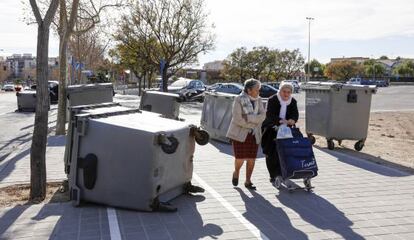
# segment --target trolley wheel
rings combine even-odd
[[[310,141],[312,145],[314,145],[316,141],[316,139],[313,134],[308,134],[307,136]]]
[[[278,175],[275,179],[275,180],[274,184],[275,188],[280,189],[280,188],[282,184],[282,178],[279,176]]]
[[[340,145],[342,145],[342,140],[338,140],[338,145],[342,146]]]
[[[334,140],[327,140],[327,145],[329,150],[334,150],[335,146],[334,142],[332,141]]]
[[[361,141],[356,142],[354,146],[354,149],[357,151],[361,151],[362,150],[364,146],[364,142],[360,140]]]
[[[311,179],[309,178],[305,178],[304,180],[303,178],[303,182],[304,184],[306,189],[308,189],[312,188],[311,181]]]

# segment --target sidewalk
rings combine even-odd
[[[30,149],[31,141],[29,140],[16,147],[3,161],[0,162],[0,187],[3,187],[15,184],[24,183],[30,183]],[[66,176],[63,170],[64,168],[64,159],[63,161],[65,142],[65,136],[48,136],[48,144],[46,150],[47,178],[47,182],[64,180]],[[30,134],[28,138],[32,138]]]
[[[204,195],[178,197],[172,203],[180,209],[177,213],[146,213],[108,208],[91,204],[76,208],[72,207],[70,203],[20,206],[0,210],[0,239],[185,239],[408,239],[414,239],[414,176],[392,169],[323,149],[315,149],[320,171],[312,183],[316,187],[314,193],[296,192],[291,194],[286,191],[279,192],[269,184],[264,158],[258,158],[252,180],[258,187],[257,192],[251,192],[242,187],[244,170],[241,175],[240,188],[232,188],[230,179],[233,167],[230,145],[214,142],[196,149],[195,161],[194,182],[207,190]],[[13,161],[4,168],[0,168],[1,177],[7,169],[8,175],[2,179],[1,184],[27,180],[28,153],[24,151],[15,156]],[[63,140],[52,139],[55,145],[48,150],[48,174],[51,179],[63,179]]]

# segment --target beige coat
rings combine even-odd
[[[258,101],[258,105],[259,109],[257,114],[249,114],[247,117],[247,122],[242,116],[243,111],[240,96],[237,96],[234,100],[233,104],[232,113],[232,119],[229,128],[227,132],[226,137],[240,142],[244,142],[249,132],[254,129],[255,136],[257,144],[260,144],[262,134],[261,133],[261,126],[266,116],[266,112],[264,108],[263,103],[260,97]]]

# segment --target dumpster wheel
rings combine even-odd
[[[195,133],[195,142],[196,140],[197,144],[202,145],[202,146],[207,144],[209,141],[209,137],[210,139],[208,132],[204,130],[198,129]]]
[[[316,139],[314,135],[309,133],[308,132],[307,136],[313,146],[316,142]]]
[[[354,146],[354,149],[357,151],[361,151],[363,149],[364,145],[364,141],[360,140],[361,141],[356,142]]]
[[[327,141],[327,145],[329,150],[334,150],[335,146],[334,142],[332,142],[334,141],[330,139],[328,140]]]

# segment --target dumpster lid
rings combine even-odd
[[[26,90],[18,92],[20,94],[18,95],[29,94],[36,94],[36,91],[34,90]]]
[[[67,87],[67,92],[70,93],[74,92],[87,90],[92,89],[100,90],[103,89],[113,89],[113,87],[112,83],[100,83],[98,84],[89,84],[75,85],[71,85]]]
[[[146,94],[160,95],[165,96],[172,96],[170,97],[180,98],[180,96],[178,94],[166,92],[164,92],[149,90],[151,91],[145,91]]]
[[[204,92],[206,95],[210,95],[216,97],[234,98],[238,96],[239,95],[227,93],[218,92],[214,92],[206,91]]]
[[[110,107],[117,106],[121,106],[121,104],[120,103],[108,102],[106,103],[93,104],[83,105],[79,105],[71,107],[68,108],[72,110],[76,110],[81,109],[79,110],[86,109],[105,108]]]
[[[300,87],[304,90],[327,90],[342,89],[346,89],[353,90],[351,89],[359,90],[357,89],[368,90],[374,90],[374,91],[378,88],[374,85],[358,85],[348,84],[329,82],[320,82],[312,81],[301,85],[303,86]]]
[[[188,123],[160,117],[160,115],[155,113],[143,111],[138,112],[137,108],[135,113],[131,109],[129,115],[127,111],[119,111],[127,114],[123,114],[105,117],[99,118],[94,118],[90,120],[111,125],[132,129],[143,130],[143,131],[156,133],[161,132],[166,132],[178,129],[187,128],[192,126]],[[92,114],[84,114],[86,118],[95,116]]]

